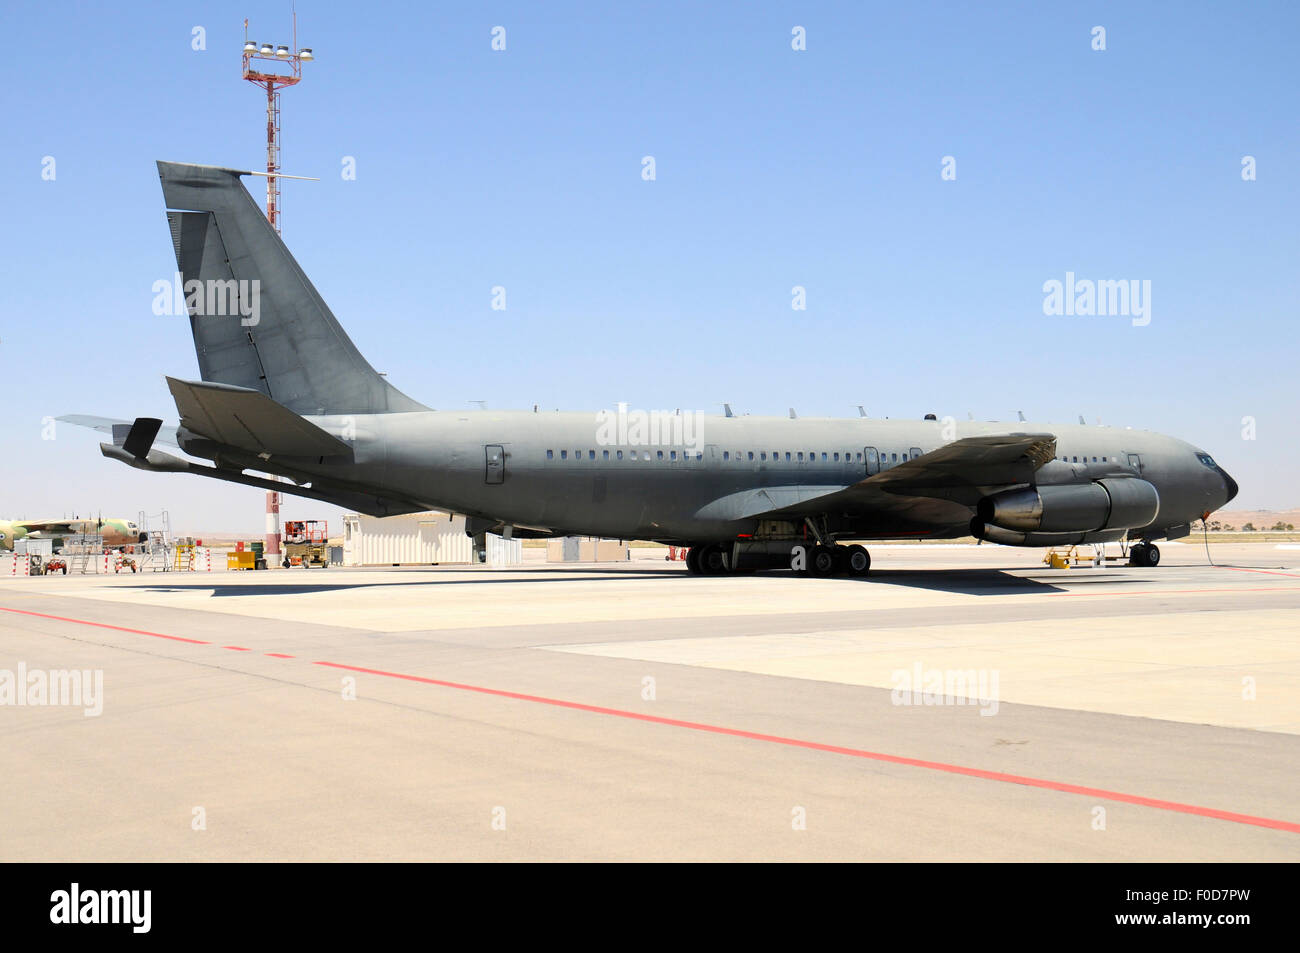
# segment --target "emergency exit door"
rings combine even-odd
[[[879,472],[880,466],[879,454],[876,447],[864,447],[864,454],[866,465],[866,476],[872,476]]]

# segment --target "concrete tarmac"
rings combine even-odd
[[[524,567],[295,570],[0,579],[0,860],[197,860],[1300,860],[1300,551],[1245,544],[1212,547],[1213,567],[1197,542],[1164,546],[1161,567],[1046,570],[1039,551],[987,546],[872,546],[873,574],[865,580],[799,578],[786,573],[699,579],[647,549],[629,564],[544,564],[535,549]],[[74,670],[103,691],[23,705],[11,690],[20,671],[29,683]]]

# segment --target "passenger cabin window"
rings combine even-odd
[[[567,459],[567,450],[561,450],[561,459]]]
[[[554,458],[554,451],[549,449],[546,452],[546,457],[549,461]]]

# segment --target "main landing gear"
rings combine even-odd
[[[796,573],[818,576],[839,576],[864,577],[869,574],[871,562],[869,553],[864,547],[855,544],[846,547],[838,545],[824,546],[818,545],[807,548],[803,570],[798,569],[798,557],[792,554],[792,567]]]
[[[686,557],[686,568],[691,575],[719,575],[740,574],[753,569],[773,569],[792,568],[796,574],[824,577],[837,576],[864,577],[869,574],[871,561],[868,551],[860,545],[792,545],[788,551],[777,553],[751,553],[743,556],[739,568],[731,565],[734,550],[731,545],[706,544],[690,547]]]
[[[686,562],[688,572],[693,575],[721,575],[726,574],[730,571],[723,547],[715,544],[700,546],[692,546],[687,553]]]
[[[1159,565],[1160,559],[1160,550],[1155,544],[1143,542],[1133,545],[1129,550],[1129,565],[1134,567],[1153,568]]]

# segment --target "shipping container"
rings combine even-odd
[[[391,517],[379,518],[358,514],[347,514],[344,519],[343,566],[469,564],[472,559],[472,541],[465,533],[464,516],[452,516],[443,512],[431,511]]]

